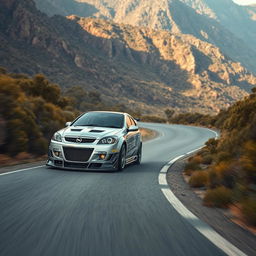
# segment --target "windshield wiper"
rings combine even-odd
[[[74,125],[77,126],[88,126],[99,127],[112,128],[116,128],[120,129],[122,128],[117,126],[113,126],[109,125],[111,126],[106,126],[95,124],[89,124],[87,125]]]
[[[112,128],[116,128],[121,129],[121,127],[113,126],[105,126],[103,127]]]

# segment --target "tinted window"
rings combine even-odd
[[[122,128],[124,124],[124,116],[123,114],[115,113],[95,112],[89,112],[83,115],[75,121],[74,122],[72,125],[75,126],[92,126],[105,127],[118,128]]]
[[[136,122],[135,121],[132,117],[129,117],[131,120],[132,125],[137,126]]]
[[[127,115],[126,122],[128,129],[132,124],[131,120]]]

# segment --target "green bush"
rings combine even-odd
[[[217,188],[208,190],[207,191],[203,200],[205,206],[224,208],[227,207],[231,202],[232,204],[232,190],[228,189],[223,186]]]
[[[193,187],[202,187],[206,186],[206,185],[208,181],[208,175],[207,171],[194,171],[192,175],[189,180],[189,185]]]

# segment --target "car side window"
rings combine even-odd
[[[137,126],[137,124],[133,118],[131,117],[130,117],[132,124],[132,125]]]
[[[126,121],[127,128],[128,128],[133,125],[130,118],[128,117],[130,116],[127,116]]]

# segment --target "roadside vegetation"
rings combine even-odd
[[[28,159],[42,159],[41,156],[46,154],[49,141],[54,132],[62,128],[67,121],[71,121],[81,113],[86,111],[97,110],[102,110],[125,111],[132,113],[124,105],[107,105],[103,102],[99,93],[92,91],[87,91],[84,88],[77,86],[62,90],[60,86],[52,83],[43,75],[39,74],[32,77],[22,74],[18,74],[8,73],[6,69],[0,67],[0,166],[10,163],[17,163],[26,161]]]
[[[64,127],[66,122],[74,120],[77,116],[83,112],[97,110],[105,110],[127,112],[138,118],[142,115],[139,112],[135,113],[122,104],[117,104],[113,105],[103,102],[101,94],[94,91],[88,91],[84,88],[79,86],[75,86],[63,89],[59,85],[51,83],[44,75],[38,74],[32,77],[22,74],[8,73],[6,69],[0,67],[0,166],[43,160],[46,153],[49,141],[54,132]],[[143,140],[147,140],[156,136],[154,131],[147,129],[141,129]]]
[[[199,118],[201,124],[209,118],[209,126],[215,127],[221,131],[221,136],[219,140],[211,139],[206,143],[206,147],[194,156],[190,158],[185,168],[185,174],[190,176],[189,183],[192,187],[205,189],[206,191],[203,201],[205,205],[215,207],[227,207],[231,204],[235,204],[241,212],[245,221],[250,224],[256,226],[256,88],[254,88],[251,95],[243,100],[236,103],[227,109],[222,111],[215,117],[206,117]]]

